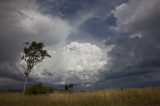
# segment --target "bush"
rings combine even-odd
[[[53,91],[52,88],[46,87],[41,84],[43,83],[38,83],[36,84],[35,84],[28,88],[26,93],[30,95],[37,94],[42,94],[51,93]]]

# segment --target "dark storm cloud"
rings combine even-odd
[[[66,22],[68,21],[63,20],[59,17],[53,16],[53,17],[47,14],[43,15],[41,11],[43,10],[38,3],[34,0],[1,0],[0,3],[0,76],[17,80],[21,80],[23,79],[23,75],[18,71],[20,71],[17,67],[18,63],[16,62],[20,59],[20,54],[23,50],[23,43],[27,41],[42,41],[44,42],[46,46],[55,45],[55,46],[59,44],[65,39],[67,38],[72,31],[72,30],[71,26]]]
[[[65,12],[65,18],[69,18],[71,19],[71,23],[76,24],[75,26],[78,26],[78,33],[74,33],[74,36],[70,36],[69,38],[73,40],[76,40],[84,42],[88,41],[90,42],[94,42],[93,38],[94,40],[95,38],[98,42],[102,42],[100,41],[107,38],[105,37],[112,35],[113,32],[110,29],[111,26],[115,25],[115,19],[111,13],[109,12],[116,6],[121,4],[122,3],[128,1],[126,0],[106,0],[86,0],[84,1],[78,0],[79,2],[76,1],[78,7],[77,11],[75,13],[73,12],[68,12],[71,13],[71,16],[68,16],[67,12]],[[68,4],[73,4],[74,6],[74,2],[71,2],[74,0],[69,0]],[[78,8],[79,6],[81,8]]]
[[[23,74],[18,71],[20,70],[17,70],[17,67],[13,65],[14,63],[9,62],[7,63],[1,63],[0,68],[0,77],[9,78],[10,80],[10,78],[15,80],[22,81],[24,76]]]
[[[106,76],[106,79],[109,80],[114,79],[127,77],[134,76],[139,76],[152,73],[158,73],[160,68],[160,61],[158,60],[149,60],[151,61],[146,61],[142,63],[139,63],[135,65],[132,65],[128,67],[121,69],[123,70],[118,70],[118,72],[114,72],[108,73],[110,74]]]
[[[90,19],[90,16],[88,16],[88,12],[91,12],[89,11],[85,12],[86,8],[85,6],[85,10],[80,11],[79,9],[83,7],[79,7],[77,14],[71,19],[70,20],[69,15],[70,10],[76,10],[77,5],[80,3],[84,4],[80,0],[79,3],[72,1],[66,4],[63,4],[73,9],[68,9],[65,11],[61,9],[64,13],[68,14],[67,16],[67,20],[63,20],[63,18],[59,17],[58,13],[54,14],[44,12],[50,7],[43,8],[42,3],[43,5],[42,1],[26,0],[10,0],[6,1],[0,1],[0,47],[1,51],[0,60],[0,76],[17,80],[21,80],[21,76],[23,77],[19,71],[21,71],[17,68],[19,57],[20,59],[20,53],[22,52],[23,46],[22,44],[26,41],[42,41],[44,42],[46,46],[52,46],[56,48],[58,48],[61,44],[65,43],[65,39],[71,34],[74,29],[75,25],[76,26],[77,30],[79,26],[84,23],[86,19]],[[80,23],[74,23],[79,18],[78,16],[82,17],[86,17],[84,19],[80,20]],[[50,75],[54,73],[45,72],[41,74],[45,74],[47,76],[52,76]],[[62,7],[61,3],[64,1],[59,3],[55,1],[55,2],[58,7]],[[70,23],[68,23],[74,18],[75,21],[74,20],[71,27]],[[88,5],[89,1],[85,3]],[[72,8],[73,5],[75,9]],[[93,12],[92,10],[91,13]]]
[[[91,11],[97,11],[96,14],[97,17],[106,17],[106,14],[107,16],[111,8],[120,4],[123,2],[128,1],[126,0],[117,0],[119,1],[115,0],[85,0],[86,1],[78,0],[48,0],[38,0],[38,2],[40,2],[42,7],[45,8],[47,7],[47,11],[44,12],[50,12],[48,13],[59,15],[64,18],[67,18],[72,19],[76,17],[74,16],[80,15],[78,14],[83,13]]]
[[[149,0],[137,0],[131,1],[131,0],[126,3],[122,4],[119,6],[113,11],[112,12],[116,19],[117,17],[117,22],[116,20],[117,26],[113,28],[118,32],[122,33],[123,34],[118,34],[106,40],[106,45],[112,45],[114,44],[115,46],[110,53],[112,66],[110,69],[111,74],[108,71],[108,79],[121,78],[131,76],[137,76],[137,78],[147,74],[147,76],[154,76],[154,75],[150,73],[157,73],[159,76],[160,68],[160,19],[160,15],[159,11],[160,9],[160,1],[158,0],[151,1]],[[144,79],[142,78],[142,80],[146,80]]]
[[[6,1],[0,1],[0,38],[1,36],[0,43],[1,53],[0,57],[0,61],[8,61],[8,59],[16,58],[17,57],[16,53],[20,51],[22,47],[21,45],[26,41],[36,40],[37,41],[43,41],[49,45],[57,44],[67,37],[71,31],[71,27],[67,22],[63,20],[59,17],[53,16],[53,17],[48,14],[42,14],[43,9],[39,7],[41,6],[34,0],[10,0]],[[12,53],[9,52],[12,51]]]
[[[105,78],[100,83],[104,81],[108,81],[108,85],[103,84],[100,86],[112,86],[114,82],[114,87],[122,86],[126,85],[118,83],[124,82],[128,83],[133,81],[135,82],[142,81],[138,84],[147,84],[147,81],[151,86],[153,82],[155,85],[159,81],[160,65],[160,11],[160,1],[158,0],[89,0],[81,1],[83,0],[15,0],[0,0],[0,52],[0,77],[21,81],[23,80],[23,76],[16,67],[17,60],[20,56],[23,47],[22,43],[26,41],[42,41],[48,46],[55,46],[52,48],[57,48],[68,40],[70,41],[82,39],[86,42],[94,40],[99,43],[104,40],[106,45],[114,45],[114,47],[108,54],[110,58],[106,67],[106,76],[99,76]],[[48,77],[53,77],[55,74],[46,69],[42,74]],[[63,77],[55,77],[55,81],[61,79]],[[145,80],[146,77],[150,79],[150,83],[148,80]],[[133,86],[131,83],[125,86]],[[71,81],[76,78],[70,78]]]

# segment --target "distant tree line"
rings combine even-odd
[[[66,84],[65,83],[64,88],[67,92],[69,90],[73,90],[74,84]]]

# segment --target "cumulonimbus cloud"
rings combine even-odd
[[[108,63],[109,59],[110,58],[106,56],[106,53],[110,51],[113,47],[108,47],[105,51],[99,47],[94,44],[86,43],[71,42],[71,43],[67,45],[56,51],[50,51],[49,53],[51,54],[52,58],[48,58],[41,63],[37,66],[35,68],[32,74],[34,75],[31,75],[35,77],[38,79],[42,79],[42,81],[45,81],[46,80],[53,83],[74,83],[91,82],[91,83],[96,81],[99,79],[99,75],[103,72],[105,68],[104,66]]]

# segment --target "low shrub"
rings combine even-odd
[[[43,86],[42,83],[36,83],[38,84],[34,84],[28,88],[27,89],[26,95],[27,94],[31,95],[36,94],[45,94],[53,92],[53,89],[48,87]]]

